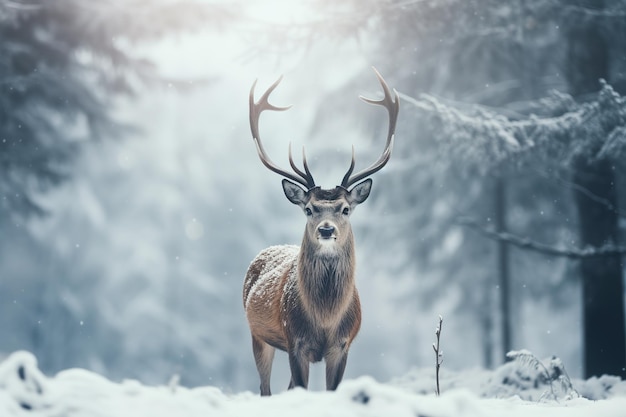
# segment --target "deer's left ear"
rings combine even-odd
[[[349,201],[351,205],[355,206],[364,202],[369,196],[371,190],[372,184],[372,179],[366,179],[353,187],[349,192]]]

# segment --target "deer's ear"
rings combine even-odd
[[[282,179],[282,185],[285,195],[289,201],[293,203],[302,207],[306,204],[306,191],[296,184],[286,179]]]
[[[366,179],[353,187],[349,192],[349,201],[351,205],[355,206],[364,202],[369,196],[371,190],[372,184],[372,179]]]

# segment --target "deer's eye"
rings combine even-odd
[[[307,216],[311,216],[312,214],[312,210],[308,207],[305,208],[305,213]]]
[[[350,210],[349,207],[345,207],[342,212],[343,215],[348,215],[350,214]]]

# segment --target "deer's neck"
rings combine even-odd
[[[298,290],[302,298],[303,304],[308,313],[316,320],[327,321],[331,317],[335,317],[348,307],[353,298],[355,288],[354,281],[354,267],[355,263],[354,242],[351,236],[346,243],[333,252],[319,250],[317,245],[304,238],[298,261]]]

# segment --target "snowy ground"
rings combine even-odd
[[[384,384],[367,377],[344,381],[335,393],[306,391],[299,389],[281,393],[269,398],[261,398],[254,393],[226,394],[214,387],[189,389],[173,385],[154,387],[145,386],[136,381],[112,382],[94,373],[78,369],[66,370],[53,377],[44,376],[37,367],[36,359],[29,352],[16,352],[0,364],[0,417],[26,416],[91,417],[238,416],[295,416],[375,416],[448,417],[567,416],[626,417],[626,382],[613,377],[571,382],[562,375],[553,375],[551,385],[547,375],[554,370],[549,363],[544,366],[531,361],[509,363],[493,371],[478,370],[455,373],[442,371],[442,394],[439,398],[433,394],[434,386],[433,370],[415,370],[397,380]]]

